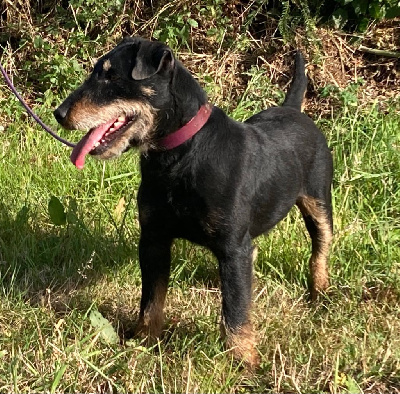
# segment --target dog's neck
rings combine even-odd
[[[169,150],[179,146],[191,138],[205,125],[209,118],[211,114],[212,110],[212,104],[207,103],[202,105],[194,117],[189,120],[186,124],[174,132],[168,135],[161,140],[158,144],[159,147],[163,149]]]
[[[192,137],[203,127],[211,113],[212,106],[208,106],[207,101],[207,94],[188,70],[177,60],[175,60],[175,66],[169,77],[169,92],[170,100],[166,106],[159,105],[155,102],[155,107],[158,108],[157,113],[156,129],[153,135],[153,139],[149,148],[144,150],[158,152],[163,151],[165,152],[181,145]],[[156,101],[159,96],[155,96]],[[161,94],[159,97],[164,98]]]

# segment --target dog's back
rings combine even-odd
[[[312,120],[300,111],[307,87],[304,59],[301,53],[297,52],[296,57],[294,78],[282,106],[269,108],[250,117],[245,123],[251,125],[252,133],[256,135],[259,146],[253,145],[254,152],[258,152],[258,174],[255,199],[259,201],[263,200],[262,206],[270,212],[274,212],[273,216],[260,214],[264,209],[257,208],[253,215],[251,233],[257,235],[268,230],[284,217],[295,201],[298,205],[304,196],[323,201],[330,212],[330,187],[333,170],[332,157],[324,136]],[[248,139],[252,138],[248,133]],[[331,221],[330,213],[328,220]]]
[[[327,162],[331,162],[331,154],[326,144],[326,140],[324,136],[315,124],[308,116],[301,112],[303,102],[307,88],[308,81],[305,72],[305,64],[304,59],[300,51],[297,51],[295,61],[295,70],[293,79],[282,106],[269,108],[254,115],[244,122],[255,127],[256,132],[261,135],[265,145],[267,145],[267,155],[275,155],[277,151],[273,145],[279,145],[280,155],[284,149],[291,155],[294,153],[311,157],[302,161],[302,163],[306,163],[312,160],[318,150],[323,151],[322,155]]]

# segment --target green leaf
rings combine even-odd
[[[357,0],[353,2],[352,5],[357,16],[360,16],[365,15],[366,11],[367,13],[368,4],[368,0]]]
[[[33,41],[34,47],[35,48],[41,48],[43,45],[43,40],[41,36],[35,36]]]
[[[53,223],[54,224],[58,226],[66,224],[66,215],[63,204],[60,201],[57,197],[53,196],[52,196],[48,204],[48,210],[50,218]]]
[[[355,0],[338,0],[338,3],[342,5],[348,5],[346,4],[351,3]]]
[[[372,17],[376,19],[383,19],[386,13],[386,8],[384,4],[380,4],[379,2],[374,2],[369,5],[369,10]]]
[[[347,376],[346,380],[347,392],[353,394],[363,393],[362,392],[362,391],[360,388],[360,387],[355,380],[355,379],[350,376]]]
[[[365,32],[367,29],[369,25],[369,20],[368,18],[365,18],[361,19],[357,27],[358,31],[363,32]]]
[[[332,13],[332,17],[334,24],[335,28],[339,29],[341,28],[347,23],[348,19],[348,15],[347,11],[343,8],[338,8],[340,9],[335,10],[333,14]]]
[[[216,28],[212,28],[208,29],[206,33],[208,37],[209,36],[213,36],[217,34],[218,33],[218,29]]]
[[[386,14],[386,18],[390,19],[393,18],[400,16],[400,3],[397,5],[392,6],[387,10]]]
[[[190,18],[189,17],[187,21],[189,25],[195,28],[199,27],[198,26],[198,22],[195,20]]]
[[[92,310],[89,316],[91,324],[95,329],[99,331],[101,336],[107,343],[111,344],[115,344],[119,342],[119,337],[110,322],[105,318],[104,318],[100,312]]]

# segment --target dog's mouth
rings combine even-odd
[[[115,140],[129,128],[135,120],[135,116],[130,116],[122,115],[91,129],[77,144],[73,150],[70,158],[72,162],[78,169],[83,169],[85,162],[85,158],[87,154],[95,155],[99,155],[105,152]]]

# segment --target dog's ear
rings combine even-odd
[[[124,36],[122,40],[118,45],[120,45],[128,43],[134,43],[136,42],[136,38],[134,37],[128,36]]]
[[[174,57],[172,52],[169,48],[165,48],[167,49],[164,49],[163,54],[159,63],[158,70],[157,68],[157,73],[163,72],[167,72],[172,71],[175,65],[175,62]]]
[[[131,74],[133,79],[138,80],[143,80],[149,78],[154,75],[169,72],[174,68],[175,61],[171,50],[165,46],[150,46],[141,44],[136,56],[133,69]]]

